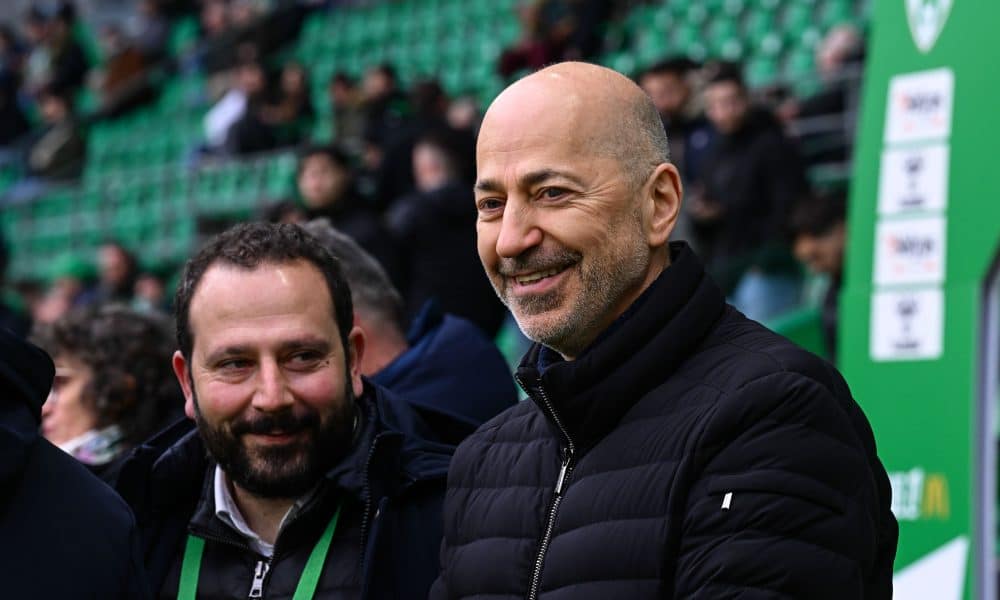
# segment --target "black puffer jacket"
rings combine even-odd
[[[445,539],[442,549],[442,572],[431,598],[533,599],[532,584],[537,581],[537,597],[549,600],[676,598],[785,598],[832,599],[889,598],[898,526],[890,511],[890,487],[866,419],[833,367],[729,308],[688,247],[672,245],[672,264],[623,317],[575,362],[556,362],[538,375],[539,346],[532,347],[517,376],[534,401],[520,404],[487,423],[461,445],[452,463],[445,505]]]

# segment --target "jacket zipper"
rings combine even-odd
[[[363,487],[364,507],[361,525],[361,546],[360,548],[362,560],[365,555],[365,551],[367,546],[367,539],[369,523],[371,515],[372,502],[369,477],[370,464],[372,460],[376,450],[380,436],[376,436],[372,444],[365,462],[363,481]]]
[[[268,562],[265,560],[259,560],[256,565],[250,591],[248,597],[249,599],[263,598],[263,592],[264,582],[270,567]]]
[[[540,543],[533,570],[528,593],[527,600],[537,600],[541,574],[553,531],[558,510],[562,500],[565,487],[572,472],[575,455],[575,446],[567,431],[551,403],[544,389],[539,383],[535,386],[528,388],[520,377],[514,377],[520,386],[530,391],[536,391],[541,401],[557,427],[563,436],[565,444],[561,449],[562,460],[554,491],[553,497],[548,510],[546,524],[543,536]]]
[[[270,559],[262,558],[257,561],[251,582],[251,588],[248,594],[248,598],[263,598],[263,589],[266,582],[266,578],[270,571],[270,562],[274,557]],[[197,535],[200,529],[200,537],[206,540],[234,547],[241,550],[260,555],[244,541],[237,541],[218,534],[203,527],[195,527],[189,529],[190,533]]]

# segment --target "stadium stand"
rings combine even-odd
[[[91,253],[104,241],[115,238],[138,253],[144,266],[167,273],[191,253],[202,221],[247,218],[272,202],[294,197],[295,155],[291,148],[244,157],[194,161],[191,155],[204,139],[202,123],[210,104],[210,74],[194,66],[199,50],[199,25],[196,15],[182,14],[171,21],[165,60],[148,74],[159,93],[153,102],[113,118],[98,118],[89,124],[83,177],[76,183],[48,188],[41,196],[2,206],[0,228],[12,251],[8,279],[42,279],[61,255]],[[424,78],[436,77],[449,96],[472,96],[484,107],[507,83],[496,71],[501,51],[521,36],[516,0],[406,0],[343,4],[307,12],[295,38],[266,58],[270,66],[293,60],[307,66],[315,121],[308,142],[337,140],[337,125],[326,93],[332,75],[342,73],[357,77],[376,64],[393,64],[403,89]],[[785,82],[799,98],[817,91],[820,82],[815,73],[816,46],[831,28],[848,22],[864,32],[871,0],[671,0],[628,4],[602,28],[604,43],[598,62],[630,75],[667,56],[686,56],[698,62],[713,59],[742,62],[749,85],[760,91]],[[812,169],[811,175],[818,183],[844,181],[843,163]],[[0,192],[16,185],[23,175],[13,163],[0,165]],[[89,32],[81,35],[94,60],[101,61]],[[80,92],[77,108],[94,108],[93,99]]]

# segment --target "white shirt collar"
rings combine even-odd
[[[274,546],[262,540],[257,533],[250,528],[230,492],[224,472],[220,467],[216,466],[214,476],[214,498],[216,510],[216,517],[234,529],[247,540],[255,551],[269,559],[273,556]]]
[[[225,473],[217,464],[214,474],[214,496],[216,517],[229,526],[245,538],[254,550],[269,559],[273,556],[275,546],[261,539],[259,535],[250,528],[231,493]],[[286,524],[319,489],[318,483],[312,490],[297,499],[282,518],[278,529],[279,533]]]

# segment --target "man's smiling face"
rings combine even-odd
[[[605,119],[598,103],[562,89],[541,81],[509,89],[490,109],[480,134],[477,149],[478,180],[476,186],[478,249],[485,270],[502,301],[509,307],[526,336],[573,358],[633,302],[647,282],[652,254],[637,200],[642,186],[625,170],[621,160],[601,150],[607,147]]]

